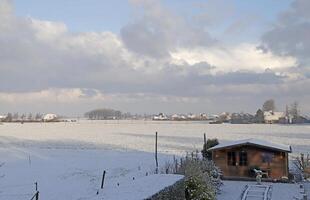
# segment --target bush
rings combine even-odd
[[[177,173],[185,175],[185,195],[187,200],[216,200],[216,195],[219,190],[219,186],[222,184],[220,178],[220,174],[218,169],[213,162],[206,159],[201,159],[197,154],[191,154],[191,158],[187,156],[184,160],[181,160]]]
[[[204,173],[201,168],[197,165],[193,164],[195,165],[189,165],[187,171],[185,175],[185,196],[186,200],[215,200],[216,198],[216,189],[208,173]]]

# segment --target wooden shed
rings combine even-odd
[[[288,167],[288,153],[291,153],[291,147],[283,145],[276,144],[269,142],[256,139],[245,139],[247,140],[242,140],[220,144],[213,147],[208,150],[212,152],[212,158],[214,162],[222,171],[224,178],[244,178],[255,177],[254,169],[260,169],[263,173],[263,178],[280,180],[284,177],[288,177],[289,170]]]

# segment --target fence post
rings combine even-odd
[[[205,147],[207,143],[206,134],[207,133],[204,133],[204,143]]]
[[[39,200],[39,191],[37,191],[36,196],[36,200]]]
[[[158,162],[157,151],[157,147],[158,141],[157,143],[158,138],[158,134],[156,131],[155,138],[155,155],[156,169],[156,174],[158,174]]]
[[[101,189],[103,189],[104,182],[106,171],[104,169],[103,173],[101,185]]]

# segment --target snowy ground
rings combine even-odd
[[[255,138],[288,145],[292,145],[294,153],[310,151],[310,125],[295,125],[259,124],[207,124],[207,122],[169,122],[147,121],[80,121],[77,123],[50,123],[18,124],[8,124],[0,125],[0,145],[14,144],[20,146],[31,146],[35,145],[43,148],[47,147],[56,148],[100,148],[104,145],[104,148],[110,147],[112,149],[134,149],[140,151],[153,152],[154,148],[154,135],[157,130],[159,134],[159,152],[170,154],[178,154],[198,148],[201,149],[203,141],[203,133],[206,133],[208,138],[217,138],[222,142],[242,139]]]
[[[294,184],[276,183],[264,183],[262,184],[272,185],[272,200],[293,200],[295,195],[297,198],[300,194],[300,189],[298,184]],[[221,194],[218,195],[218,200],[240,200],[240,197],[242,192],[244,188],[247,184],[257,184],[254,182],[234,181],[224,181],[224,184],[221,189]]]
[[[38,188],[40,192],[40,198],[46,200],[80,200],[85,199],[94,200],[101,199],[130,200],[142,199],[148,197],[173,183],[183,177],[172,175],[151,175],[154,171],[154,158],[152,154],[141,152],[128,152],[105,150],[51,149],[24,148],[16,148],[6,149],[0,148],[0,158],[4,163],[0,170],[0,200],[10,200],[29,199],[35,190],[34,183],[38,181]],[[95,195],[100,187],[103,170],[106,170],[106,178],[103,190],[99,190],[99,195]],[[160,156],[160,162],[165,163],[162,161],[171,157]]]
[[[167,160],[171,160],[174,154],[179,155],[202,148],[202,136],[205,131],[209,137],[216,137],[223,141],[253,137],[286,144],[293,145],[293,150],[303,152],[310,151],[310,126],[251,125],[211,125],[199,122],[155,122],[133,121],[81,121],[77,123],[50,123],[18,124],[6,124],[0,125],[0,200],[27,200],[35,191],[34,182],[38,182],[41,200],[74,200],[123,199],[142,199],[149,196],[179,179],[179,176],[150,176],[155,169],[154,152],[154,132],[159,131],[159,163],[163,166]],[[231,200],[241,194],[243,184],[234,184],[230,186],[225,185],[219,200]],[[295,187],[294,185],[280,185],[279,194],[292,193]],[[99,191],[99,196],[96,195],[101,183],[101,178],[103,170],[107,171],[104,189]],[[232,193],[227,193],[230,189]],[[284,196],[281,200],[286,200]]]

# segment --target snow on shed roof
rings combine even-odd
[[[263,148],[266,148],[281,151],[287,152],[291,152],[292,151],[290,146],[287,145],[277,144],[262,140],[250,138],[250,139],[241,140],[229,142],[223,143],[221,143],[209,149],[210,151],[215,150],[222,149],[228,147],[238,146],[243,145],[248,145],[259,146]]]

